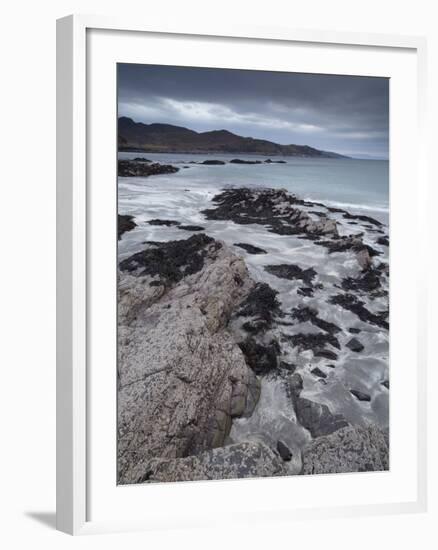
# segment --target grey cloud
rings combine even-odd
[[[354,155],[366,154],[380,158],[388,158],[389,116],[389,79],[353,76],[324,75],[202,68],[120,64],[118,68],[119,114],[147,123],[162,122],[186,126],[198,131],[203,131],[224,128],[239,134],[285,143],[307,144],[319,148]]]

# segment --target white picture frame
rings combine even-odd
[[[413,239],[422,244],[425,224],[425,146],[423,132],[425,113],[425,40],[417,37],[359,34],[273,28],[232,27],[228,29],[206,28],[179,28],[177,24],[165,24],[156,29],[136,20],[75,15],[58,20],[57,25],[57,529],[73,535],[108,531],[213,524],[214,520],[200,514],[195,501],[207,498],[211,491],[224,496],[236,482],[201,482],[176,489],[172,484],[153,489],[156,502],[160,501],[159,491],[168,496],[173,491],[193,494],[193,508],[181,515],[158,505],[155,517],[133,518],[109,513],[95,520],[89,513],[91,506],[90,497],[93,431],[90,427],[90,414],[95,396],[91,389],[90,356],[91,336],[89,319],[92,288],[90,270],[90,232],[96,212],[96,206],[91,207],[89,182],[92,175],[89,164],[91,146],[88,140],[90,113],[90,73],[94,66],[89,60],[90,48],[89,32],[95,30],[133,36],[163,36],[184,41],[196,37],[203,40],[215,39],[252,43],[318,45],[318,47],[362,47],[374,52],[409,52],[415,56],[415,80],[410,82],[418,104],[410,105],[415,116],[417,146],[409,167],[416,180],[412,188],[417,202],[418,228],[413,228]],[[424,274],[419,267],[415,272],[415,295],[410,306],[417,311],[415,348],[411,352],[417,356],[411,370],[415,375],[414,394],[416,443],[410,467],[413,481],[409,497],[399,500],[390,498],[379,501],[328,506],[316,499],[314,506],[281,505],[270,513],[259,508],[246,509],[243,516],[235,515],[236,521],[280,518],[325,517],[332,515],[374,514],[425,511],[427,495],[426,454],[426,329],[424,325],[426,296]],[[245,498],[251,499],[251,491],[269,490],[264,481],[252,480],[239,486]],[[318,485],[325,485],[327,490],[333,490],[333,483],[325,476],[307,481],[316,492]],[[109,200],[98,208],[109,210],[114,203]],[[122,490],[126,499],[127,490],[140,492],[136,487]],[[172,59],[172,52],[169,48],[167,58]],[[419,245],[417,254],[425,254]],[[399,319],[400,323],[410,323],[405,319]]]

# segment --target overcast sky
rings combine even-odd
[[[118,65],[119,106],[119,116],[128,116],[138,122],[151,123],[156,122],[173,124],[199,131],[225,129],[240,135],[265,139],[284,144],[309,145],[316,148],[353,156],[369,156],[375,158],[388,158],[389,113],[389,79],[361,77],[221,69],[124,64]]]

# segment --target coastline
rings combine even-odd
[[[122,313],[119,323],[119,372],[121,398],[119,443],[125,439],[121,447],[119,478],[120,483],[354,471],[388,469],[387,407],[389,394],[387,309],[388,303],[388,229],[382,221],[322,202],[306,200],[278,188],[227,188],[220,190],[181,189],[167,198],[163,189],[155,189],[143,214],[134,218],[135,226],[121,235],[119,285]],[[174,327],[165,345],[157,332],[157,342],[179,352],[161,357],[152,372],[147,371],[145,358],[158,356],[150,338],[145,348],[146,328],[154,332],[156,324]],[[205,365],[210,367],[209,380],[215,381],[214,398],[196,382]],[[153,190],[148,182],[179,175],[138,178],[139,193]],[[207,362],[201,352],[211,346],[218,351]],[[170,409],[162,388],[175,397],[174,407]],[[184,206],[180,216],[171,207],[178,199]],[[139,421],[149,443],[139,443]],[[140,400],[144,406],[133,414],[133,404]],[[149,407],[161,409],[159,417]],[[163,200],[171,201],[168,208],[163,207]],[[134,366],[135,376],[126,375]],[[144,397],[149,390],[157,393]],[[217,363],[216,354],[224,359]],[[237,461],[247,467],[236,467]]]

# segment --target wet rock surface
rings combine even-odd
[[[179,224],[178,229],[182,230],[191,231],[204,231],[205,229],[205,227],[196,225],[180,225]]]
[[[361,391],[353,389],[352,390],[351,388],[350,393],[354,396],[360,401],[367,401],[367,402],[371,401],[371,396]]]
[[[327,332],[332,335],[339,333],[341,330],[341,328],[335,324],[327,321],[319,317],[317,310],[309,307],[304,307],[296,308],[291,312],[291,317],[302,323],[308,321],[322,330]]]
[[[266,283],[256,283],[235,312],[235,317],[245,317],[250,318],[253,327],[250,332],[255,333],[269,329],[276,318],[281,317],[283,313],[280,307],[280,303],[277,297],[278,292],[273,289]]]
[[[259,247],[246,243],[235,243],[235,247],[236,246],[243,249],[248,253],[251,254],[267,254],[267,251]]]
[[[135,228],[137,224],[134,221],[134,217],[129,215],[122,215],[118,214],[118,240],[120,240],[122,236],[125,232],[129,231]]]
[[[318,367],[316,367],[311,370],[311,372],[312,374],[319,378],[323,378],[323,379],[327,378],[327,375]]]
[[[163,243],[153,242],[148,243],[148,247],[142,251],[121,262],[119,267],[122,272],[124,271],[138,275],[146,275],[157,276],[164,286],[180,281],[184,277],[196,273],[202,269],[208,256],[216,253],[222,246],[222,244],[203,234],[193,236],[186,240],[168,241]]]
[[[339,294],[330,298],[329,302],[353,313],[357,315],[361,321],[375,325],[376,325],[382,328],[389,329],[389,324],[387,320],[389,314],[389,310],[384,310],[377,313],[370,312],[365,306],[365,302],[354,295],[349,293],[344,294]]]
[[[340,346],[339,340],[334,336],[329,333],[318,332],[320,333],[301,333],[295,334],[290,337],[293,345],[297,347],[301,350],[313,350],[316,354],[324,349],[326,345],[330,345],[339,350]]]
[[[292,453],[291,451],[283,441],[279,440],[277,443],[277,450],[279,454],[283,461],[288,462],[292,459]]]
[[[148,223],[149,225],[162,226],[170,227],[172,226],[176,226],[181,225],[179,221],[172,220],[158,219],[151,219],[153,220],[149,220],[145,223]]]
[[[388,237],[384,236],[380,237],[376,240],[377,244],[385,246],[389,246],[389,241]]]
[[[377,291],[381,290],[382,285],[381,282],[381,271],[372,268],[368,268],[367,270],[355,278],[349,277],[342,279],[342,288],[346,291],[359,291],[362,293],[374,293]]]
[[[338,414],[332,414],[328,406],[310,400],[301,396],[304,386],[302,376],[297,373],[290,378],[289,387],[294,408],[296,413],[297,419],[303,427],[307,429],[314,438],[329,434],[338,430],[348,425],[344,417]]]
[[[266,344],[258,343],[255,338],[250,337],[238,344],[243,353],[247,363],[254,372],[259,375],[267,374],[276,370],[279,365],[278,357],[279,351],[278,343],[274,340]]]
[[[254,223],[266,225],[270,231],[282,235],[310,235],[316,237],[324,235],[338,236],[336,222],[327,217],[314,219],[305,211],[297,207],[306,203],[283,190],[269,189],[259,190],[244,188],[225,190],[213,198],[216,207],[204,210],[203,214],[210,220],[229,220],[239,224],[249,224]]]
[[[362,270],[365,271],[371,268],[372,264],[372,257],[380,255],[380,252],[369,245],[364,243],[362,238],[362,234],[358,235],[352,236],[341,236],[343,237],[335,236],[330,240],[321,240],[315,241],[315,244],[325,247],[328,251],[329,254],[344,252],[351,252],[355,254],[357,262]]]
[[[295,404],[296,412],[298,421],[311,433],[312,437],[318,437],[332,433],[348,425],[345,419],[342,415],[332,414],[328,406],[323,404],[317,403],[305,398],[298,397]]]
[[[347,347],[352,351],[357,353],[363,351],[364,347],[362,343],[356,338],[353,338],[347,342],[346,347]]]
[[[296,265],[290,264],[281,264],[279,265],[271,265],[265,266],[265,270],[270,273],[280,278],[291,280],[300,280],[307,284],[311,287],[312,282],[316,275],[316,272],[313,268],[303,269]]]

